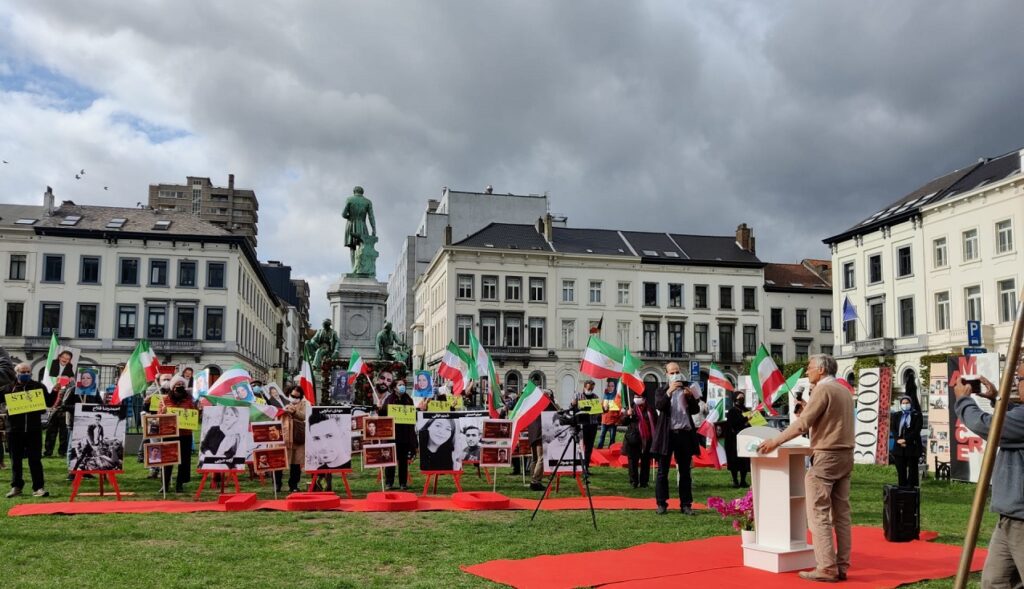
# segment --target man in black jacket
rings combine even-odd
[[[900,396],[900,410],[892,414],[890,420],[890,430],[893,434],[895,443],[890,453],[896,466],[899,486],[913,488],[919,486],[919,460],[923,450],[921,435],[923,424],[922,414],[914,405],[914,398],[908,395]]]
[[[27,458],[31,475],[34,497],[45,497],[49,495],[44,486],[44,476],[41,458],[42,444],[42,434],[41,417],[46,409],[7,416],[7,433],[10,446],[12,475],[11,490],[5,497],[12,498],[21,494],[24,485],[23,474],[23,460]],[[30,364],[22,363],[16,366],[16,382],[4,390],[3,397],[6,405],[8,395],[36,390],[43,391],[46,406],[53,405],[54,395],[50,394],[42,383],[32,380]]]
[[[699,453],[696,429],[692,416],[699,411],[698,397],[685,381],[679,365],[672,361],[665,366],[669,382],[659,388],[654,399],[658,415],[650,452],[657,456],[657,471],[655,489],[658,515],[667,514],[669,493],[668,486],[668,477],[674,455],[678,471],[678,489],[680,500],[680,511],[686,515],[693,515],[692,502],[691,458]]]

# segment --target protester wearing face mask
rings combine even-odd
[[[305,400],[303,391],[300,386],[293,385],[286,388],[289,404],[285,407],[281,418],[283,425],[283,435],[289,461],[289,473],[288,488],[290,492],[299,492],[299,484],[301,477],[301,467],[305,462],[305,424],[307,403]],[[280,492],[282,484],[282,472],[277,470],[274,474],[276,489]]]
[[[41,457],[42,447],[42,432],[41,417],[46,410],[40,410],[7,416],[7,440],[10,446],[12,478],[11,488],[5,497],[10,498],[21,495],[24,484],[23,475],[23,460],[28,459],[34,497],[45,497],[49,495],[44,486],[44,475]],[[49,393],[43,384],[32,379],[30,364],[20,363],[15,367],[16,381],[3,392],[3,400],[6,405],[8,395],[37,390],[43,391],[46,406],[53,406],[56,395]]]
[[[404,424],[395,424],[395,440],[397,455],[397,463],[398,483],[400,490],[406,490],[408,481],[408,462],[415,456],[418,444],[414,425]],[[400,379],[396,383],[395,391],[386,397],[381,407],[380,415],[387,416],[389,405],[397,405],[410,406],[414,405],[414,401],[407,391],[405,381]],[[395,490],[396,467],[386,467],[384,474],[386,485],[389,490]]]
[[[651,455],[651,445],[657,421],[657,416],[652,407],[647,403],[645,395],[642,391],[633,393],[633,405],[621,416],[621,424],[627,426],[622,449],[628,460],[628,468],[630,484],[634,488],[644,488],[648,487],[650,477]]]
[[[923,448],[920,437],[923,425],[922,413],[914,406],[913,397],[909,395],[904,395],[899,398],[899,410],[893,413],[890,418],[890,430],[894,437],[895,442],[890,453],[895,463],[900,487],[917,487],[919,483],[919,462]]]
[[[726,426],[724,430],[723,443],[726,454],[728,466],[733,480],[733,488],[748,487],[747,479],[750,469],[750,458],[738,457],[737,446],[737,437],[738,433],[749,426],[749,420],[745,414],[748,410],[745,404],[745,395],[744,391],[737,391],[732,404],[726,415]]]
[[[667,383],[659,388],[655,397],[655,407],[659,415],[652,444],[652,453],[658,457],[658,467],[656,479],[657,514],[662,515],[667,514],[669,494],[669,475],[673,456],[677,465],[680,512],[685,515],[694,515],[692,508],[693,497],[691,471],[692,459],[699,451],[693,415],[699,412],[698,398],[694,394],[694,390],[686,383],[678,363],[672,361],[666,365]]]
[[[165,438],[165,442],[178,442],[180,462],[175,483],[175,492],[180,493],[184,492],[183,485],[190,482],[191,470],[191,463],[193,444],[193,430],[179,428],[179,436],[175,438]],[[194,410],[196,409],[193,399],[187,390],[187,380],[181,376],[176,376],[169,382],[170,392],[162,398],[159,408],[159,413],[168,413],[171,408]],[[173,466],[165,466],[163,470],[163,480],[165,489],[169,488]]]
[[[170,384],[173,376],[169,374],[160,374],[157,378],[157,382],[155,386],[148,391],[143,400],[143,415],[149,412],[154,398],[165,398],[170,392]],[[159,439],[144,439],[137,454],[137,458],[140,463],[143,462],[143,450],[145,442],[155,442]],[[160,475],[158,468],[150,468],[147,478],[152,479],[157,479]]]

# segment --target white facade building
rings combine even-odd
[[[967,320],[981,321],[984,347],[991,351],[1006,354],[1017,295],[1023,285],[1024,263],[1019,246],[1019,229],[1024,219],[1024,177],[1021,172],[1024,150],[981,161],[937,178],[846,231],[824,241],[832,247],[835,321],[835,345],[842,375],[852,376],[854,360],[865,355],[894,357],[898,389],[909,379],[919,377],[920,356],[937,353],[958,352],[968,345]],[[858,320],[842,323],[843,302],[847,299],[857,308]]]
[[[815,260],[807,259],[798,264],[767,264],[764,269],[765,327],[764,343],[778,365],[799,360],[806,360],[810,355],[818,353],[834,354],[834,321],[832,305],[832,287],[830,283],[830,262],[826,260]]]
[[[57,332],[63,344],[82,349],[81,364],[111,367],[126,360],[141,337],[150,341],[162,364],[215,365],[224,370],[240,362],[256,376],[266,379],[278,358],[277,325],[283,320],[281,308],[261,271],[254,250],[245,236],[230,233],[186,213],[143,209],[75,205],[69,201],[56,208],[49,190],[42,206],[0,205],[0,297],[3,307],[0,346],[38,367],[44,362],[51,334]]]
[[[548,197],[544,195],[529,195],[495,194],[489,190],[482,193],[455,191],[445,188],[440,200],[430,200],[413,236],[407,236],[400,250],[396,265],[388,279],[388,294],[386,319],[391,322],[394,330],[412,343],[412,325],[416,311],[414,294],[417,280],[423,273],[445,242],[445,234],[450,226],[452,240],[458,241],[494,222],[530,224],[548,213]]]
[[[663,379],[665,362],[700,360],[704,379],[709,362],[714,361],[734,377],[746,357],[754,354],[764,335],[763,264],[753,252],[753,240],[745,224],[735,237],[704,236],[557,227],[547,215],[538,225],[493,223],[460,242],[442,247],[418,282],[416,331],[423,330],[414,349],[414,366],[435,370],[450,339],[466,347],[469,330],[475,331],[492,356],[498,377],[505,389],[519,390],[528,379],[554,390],[559,402],[566,402],[580,386],[579,361],[589,333],[600,325],[599,337],[614,344],[628,346],[643,362],[641,373],[649,384]]]

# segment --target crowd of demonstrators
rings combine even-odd
[[[850,563],[852,537],[851,524],[850,489],[853,465],[854,435],[854,399],[850,392],[836,380],[837,366],[835,359],[828,355],[821,354],[810,357],[806,375],[813,388],[810,399],[798,418],[785,430],[777,436],[762,443],[757,450],[761,453],[771,453],[781,445],[805,433],[809,433],[812,452],[811,465],[805,476],[807,523],[812,536],[816,565],[815,570],[799,572],[800,577],[811,581],[833,582],[846,579]]]
[[[999,516],[988,545],[988,552],[982,571],[982,589],[1024,586],[1024,560],[1020,551],[1024,541],[1024,496],[1021,491],[1024,486],[1024,406],[1021,402],[1024,391],[1024,359],[1017,364],[1013,386],[998,443],[999,450],[996,456],[991,482],[991,496],[990,509]],[[972,397],[972,386],[967,380],[962,379],[954,384],[954,411],[964,426],[983,439],[988,440],[993,416],[981,409]],[[982,391],[979,395],[994,403],[998,389],[987,379],[981,376]]]
[[[6,423],[7,440],[10,447],[12,476],[11,488],[5,497],[12,498],[22,494],[25,482],[23,476],[24,461],[28,462],[34,497],[43,497],[50,496],[46,490],[42,462],[42,446],[43,438],[42,417],[46,409],[7,416]],[[55,400],[55,395],[47,391],[46,387],[40,382],[32,379],[31,368],[28,363],[20,363],[15,368],[15,381],[3,388],[3,400],[6,405],[8,395],[37,390],[43,390],[46,407],[51,407]]]
[[[308,404],[304,397],[304,392],[300,386],[293,385],[286,388],[288,403],[283,409],[281,417],[285,447],[288,455],[289,469],[288,488],[289,492],[298,492],[301,478],[301,467],[305,462],[305,429],[306,411]],[[275,471],[274,476],[275,487],[278,492],[281,492],[283,475],[282,471]]]
[[[415,457],[417,449],[417,438],[414,424],[395,424],[396,460],[397,464],[398,486],[401,490],[406,490],[408,486],[408,469],[409,461]],[[406,385],[404,380],[388,382],[383,380],[378,383],[378,389],[387,393],[379,411],[379,415],[386,415],[389,405],[413,406],[414,402],[406,389]],[[384,477],[386,485],[389,490],[395,490],[395,481],[396,467],[385,467]]]
[[[655,398],[655,407],[659,416],[652,441],[651,451],[657,458],[657,470],[655,492],[658,515],[667,514],[669,502],[669,476],[672,458],[675,458],[678,474],[678,490],[681,514],[693,515],[692,505],[693,500],[691,470],[693,457],[699,454],[698,442],[693,415],[699,412],[699,395],[695,395],[692,387],[687,387],[678,363],[672,362],[666,365],[668,383],[658,388]]]
[[[189,429],[179,428],[179,435],[175,438],[163,439],[164,442],[177,442],[179,446],[179,457],[181,461],[177,467],[177,476],[175,480],[175,491],[180,494],[184,491],[183,486],[191,481],[191,464],[193,444],[193,430]],[[182,376],[174,376],[169,383],[169,391],[161,400],[159,404],[158,413],[163,414],[168,413],[170,409],[196,410],[196,406],[191,396],[187,391],[187,380]],[[173,466],[164,466],[163,471],[163,489],[169,489]]]
[[[727,459],[727,463],[732,479],[734,488],[748,487],[747,477],[750,472],[750,458],[738,457],[737,444],[737,434],[749,426],[748,410],[745,403],[745,392],[737,391],[733,397],[733,402],[726,414],[726,422],[723,428],[723,444]]]
[[[597,442],[597,448],[601,449],[605,447],[606,434],[610,434],[609,446],[615,444],[617,429],[621,415],[621,400],[617,400],[616,384],[616,380],[608,379],[605,388],[602,399],[602,408],[603,412],[601,417],[600,436]]]

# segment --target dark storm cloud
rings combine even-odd
[[[553,211],[568,215],[572,225],[730,234],[740,221],[754,225],[761,258],[778,262],[828,254],[819,241],[929,179],[983,155],[994,155],[1024,143],[1017,103],[1024,83],[1017,67],[1023,43],[1015,30],[1024,12],[1020,3],[710,3],[698,2],[190,3],[50,2],[0,9],[0,22],[11,38],[0,42],[0,73],[22,64],[51,71],[100,96],[90,107],[70,113],[4,85],[1,104],[24,115],[1,126],[0,148],[26,152],[25,172],[11,178],[3,201],[26,200],[73,160],[116,176],[125,190],[101,198],[73,184],[54,188],[86,201],[137,202],[149,182],[182,180],[186,174],[208,175],[221,184],[232,171],[241,185],[255,187],[261,201],[260,256],[284,261],[314,282],[314,315],[326,309],[323,289],[349,267],[347,252],[336,246],[342,199],[359,183],[376,202],[382,238],[379,273],[382,280],[392,268],[402,236],[413,231],[428,198],[437,198],[443,185],[476,191],[491,183],[498,192],[551,193]],[[163,129],[158,146],[142,131]]]

